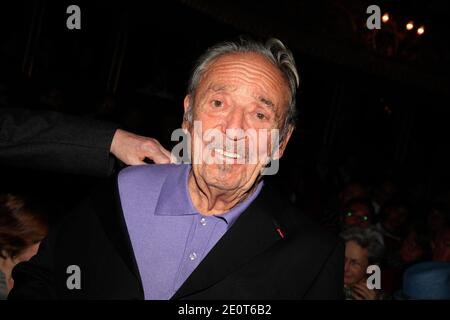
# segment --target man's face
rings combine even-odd
[[[198,86],[194,97],[186,96],[184,106],[186,111],[193,100],[193,120],[201,122],[203,138],[185,119],[183,127],[189,129],[192,139],[192,150],[193,158],[201,154],[203,159],[209,155],[209,163],[193,161],[193,171],[196,178],[201,177],[208,185],[224,191],[247,190],[252,186],[258,177],[271,152],[271,129],[282,129],[286,113],[289,96],[288,86],[278,69],[262,56],[254,53],[244,53],[240,54],[227,54],[214,61],[205,72]],[[281,156],[292,131],[290,129],[285,139],[280,145],[279,156]],[[215,133],[216,138],[218,133],[220,140],[204,138],[207,131]],[[248,135],[242,134],[246,132],[257,133]],[[200,143],[195,143],[196,138]]]
[[[357,283],[366,278],[366,272],[368,265],[368,254],[367,250],[358,245],[355,241],[347,241],[345,251],[345,258],[344,281],[345,286],[352,286]]]

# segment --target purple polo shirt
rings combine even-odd
[[[156,300],[170,299],[240,215],[258,195],[264,183],[259,183],[256,190],[245,200],[226,213],[219,216],[204,216],[198,213],[191,200],[188,190],[188,177],[191,169],[191,165],[150,165],[130,167],[120,172],[118,180],[120,198],[125,220],[144,289],[145,299]]]

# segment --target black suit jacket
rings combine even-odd
[[[209,253],[171,299],[341,299],[343,290],[344,245],[338,238],[324,231],[305,216],[287,205],[267,184],[259,195]],[[97,188],[100,192],[82,205],[56,228],[42,244],[38,254],[28,262],[19,264],[13,271],[15,285],[10,294],[9,299],[144,299],[142,284],[121,209],[116,180],[112,183]],[[81,289],[68,290],[66,283],[69,276],[66,269],[71,265],[78,265],[81,271]]]
[[[101,176],[106,176],[112,173],[114,161],[109,152],[114,133],[118,126],[111,123],[75,117],[55,112],[39,111],[32,111],[24,109],[10,109],[0,108],[0,163],[9,165],[61,171],[68,173],[78,173]]]

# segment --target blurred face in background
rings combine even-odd
[[[406,223],[408,218],[408,212],[406,208],[402,206],[397,206],[393,207],[387,207],[385,210],[386,214],[386,218],[384,222],[383,223],[383,227],[389,231],[389,232],[396,233],[400,232],[405,226]]]
[[[438,233],[442,230],[445,225],[447,221],[447,217],[445,213],[435,208],[434,208],[432,209],[431,209],[428,215],[428,221],[427,221],[429,229],[433,234],[437,234]]]
[[[424,250],[420,245],[417,240],[417,233],[413,230],[411,230],[403,241],[400,250],[400,255],[404,263],[411,263],[419,260],[423,257],[424,253]]]
[[[391,180],[386,180],[374,190],[374,199],[378,204],[378,205],[382,206],[391,199],[392,199],[397,192],[397,188],[394,182],[390,181]]]
[[[351,240],[346,242],[345,255],[344,283],[345,286],[350,287],[366,279],[366,271],[369,264],[368,257],[368,251],[360,246],[357,242]]]
[[[363,203],[353,203],[344,214],[344,225],[347,229],[347,227],[352,227],[357,226],[365,228],[370,226],[372,222],[372,214],[370,209]]]
[[[439,233],[432,245],[433,256],[433,260],[435,261],[450,262],[450,227],[447,227],[446,229]]]

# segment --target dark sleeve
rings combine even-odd
[[[75,117],[55,112],[33,111],[22,109],[6,109],[0,108],[0,163],[10,165],[81,174],[104,176],[111,174],[115,160],[109,151],[113,136],[118,126],[111,123]]]
[[[339,241],[335,247],[315,282],[306,295],[305,299],[310,300],[340,300],[344,299],[343,291],[344,283],[344,265],[345,247],[343,242]]]

